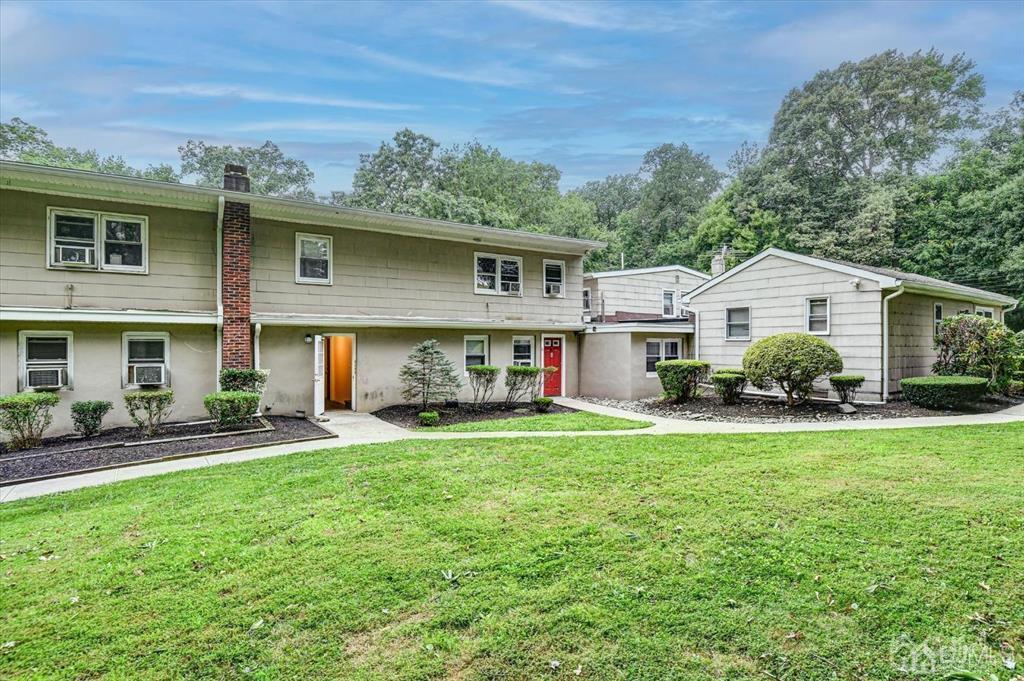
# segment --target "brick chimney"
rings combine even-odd
[[[223,368],[252,368],[251,323],[251,225],[250,206],[248,202],[226,200],[224,204],[222,254],[222,283],[221,292],[223,311],[222,364]],[[229,191],[250,192],[250,181],[245,166],[226,164],[224,171],[224,189]]]
[[[726,271],[726,263],[727,247],[723,245],[722,249],[714,254],[711,264],[711,273],[712,277],[716,277],[722,274]]]

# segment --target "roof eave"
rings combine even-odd
[[[901,286],[905,291],[938,296],[949,299],[992,304],[1001,307],[1014,305],[1018,302],[1015,298],[991,292],[978,291],[980,292],[965,291],[958,288],[931,285],[920,282],[902,280],[897,282],[896,286],[886,288],[893,288]]]

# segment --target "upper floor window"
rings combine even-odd
[[[514,336],[512,348],[513,360],[513,365],[522,366],[533,366],[534,362],[534,336]]]
[[[937,338],[941,332],[941,323],[943,319],[943,303],[934,303],[934,316],[933,335]]]
[[[994,311],[992,307],[975,306],[975,313],[980,316],[985,317],[990,319],[994,317]]]
[[[676,307],[675,303],[676,297],[676,292],[673,290],[664,290],[662,302],[663,306],[663,311],[662,313],[664,317],[676,317]]]
[[[141,273],[148,272],[148,219],[144,216],[122,215],[70,209],[48,208],[48,267],[73,268]]]
[[[522,291],[522,261],[521,257],[489,254],[475,253],[475,292],[483,294],[520,296]]]
[[[296,283],[319,284],[328,285],[332,284],[332,237],[328,236],[300,233],[296,233],[295,254],[295,269]]]
[[[589,313],[591,310],[591,292],[589,288],[584,288],[582,292],[583,298],[583,311]]]
[[[830,297],[819,297],[806,299],[806,331],[811,334],[818,335],[829,335],[830,331]]]
[[[72,332],[62,331],[20,331],[19,336],[19,352],[21,389],[50,389],[68,387],[72,386]]]
[[[551,297],[564,297],[564,272],[565,266],[563,261],[547,260],[543,260],[544,280],[544,295]]]
[[[725,312],[725,336],[726,340],[750,340],[750,307],[743,307],[741,308],[727,308]]]
[[[165,332],[125,332],[123,336],[122,355],[122,382],[125,387],[165,386],[170,384],[169,367],[169,354],[170,335]]]

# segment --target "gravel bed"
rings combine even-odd
[[[96,444],[114,444],[128,440],[124,435],[131,434],[133,442],[144,441],[135,428],[114,428],[87,440],[67,437],[54,438],[44,441],[41,447],[13,452],[4,452],[0,458],[0,482],[40,477],[154,460],[170,456],[176,456],[243,447],[264,445],[298,439],[334,435],[322,427],[305,419],[277,416],[264,416],[274,430],[263,430],[263,425],[257,421],[255,428],[248,426],[223,436],[166,442],[155,442],[128,447],[120,446],[74,451],[75,449]],[[211,433],[210,424],[168,424],[156,439]],[[260,432],[248,432],[256,429]]]
[[[897,400],[884,405],[856,405],[857,412],[849,415],[839,413],[835,403],[817,402],[808,402],[789,408],[782,402],[771,399],[743,398],[738,405],[724,405],[718,397],[710,392],[685,404],[677,404],[657,398],[653,398],[630,401],[602,398],[582,397],[578,399],[596,404],[648,415],[689,420],[762,424],[771,423],[820,422],[866,420],[990,413],[1002,410],[1021,402],[1002,398],[993,398],[982,401],[969,410],[959,411],[939,411],[922,408],[903,401]]]
[[[506,409],[503,403],[490,403],[478,406],[461,403],[457,406],[450,407],[442,406],[431,406],[427,411],[436,411],[440,418],[438,426],[443,426],[461,423],[515,418],[539,415],[533,403],[520,403],[513,405],[511,409]],[[424,410],[420,405],[392,405],[373,412],[373,415],[389,423],[408,429],[420,428],[418,414]],[[578,410],[551,403],[548,414],[571,413]]]

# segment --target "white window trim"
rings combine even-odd
[[[996,319],[994,308],[992,307],[975,305],[975,310],[974,314],[982,316],[982,312],[988,312],[989,318]]]
[[[582,293],[583,301],[583,309],[584,313],[590,313],[591,309],[592,301],[591,302],[592,295],[592,291],[588,288],[584,288]]]
[[[463,339],[463,353],[462,351],[464,370],[464,375],[468,375],[468,365],[466,361],[467,354],[466,349],[467,342],[473,340],[482,340],[484,343],[484,364],[486,365],[490,364],[490,358],[489,335],[465,335]]]
[[[47,269],[99,271],[133,274],[148,274],[149,261],[148,257],[149,247],[148,216],[83,210],[70,208],[47,207],[47,244],[46,263]],[[79,265],[56,263],[53,257],[56,239],[55,230],[55,219],[57,214],[70,215],[93,218],[95,227],[94,238],[96,252],[94,265]],[[142,255],[142,266],[114,265],[105,264],[105,238],[106,230],[105,223],[107,219],[123,219],[141,223]]]
[[[159,339],[163,340],[165,345],[164,354],[165,382],[162,387],[169,387],[171,383],[171,350],[170,333],[166,332],[140,331],[124,331],[122,335],[122,358],[121,362],[122,372],[122,388],[139,388],[137,384],[129,383],[128,378],[129,374],[128,345],[129,340],[150,340]]]
[[[515,343],[522,341],[528,341],[530,345],[530,350],[531,354],[529,366],[537,366],[537,346],[535,336],[531,335],[514,335],[512,338],[512,362],[514,365],[516,361],[515,354]]]
[[[524,287],[523,283],[524,279],[523,259],[519,256],[504,255],[492,253],[480,252],[475,252],[473,257],[472,266],[472,278],[474,289],[474,293],[478,295],[485,295],[515,297],[522,297]],[[501,292],[501,260],[512,261],[516,261],[519,266],[519,293],[505,293]],[[495,280],[495,288],[493,291],[488,289],[483,289],[477,286],[477,260],[482,257],[496,259]]]
[[[678,316],[676,313],[679,300],[678,292],[676,290],[668,289],[663,289],[661,302],[662,312],[662,317],[667,318],[672,318]],[[664,313],[665,304],[664,297],[666,293],[672,294],[672,313],[668,314]]]
[[[18,332],[18,344],[19,384],[18,388],[19,392],[32,392],[36,390],[28,387],[27,374],[27,350],[26,343],[28,338],[46,337],[53,338],[67,338],[67,383],[58,390],[73,390],[73,367],[74,363],[73,352],[73,332],[69,331],[43,330],[43,331],[24,330]]]
[[[565,261],[561,260],[548,259],[544,259],[542,263],[542,292],[545,297],[556,298],[564,298],[566,290],[566,270]],[[547,286],[546,271],[549,264],[559,266],[561,275],[560,280],[561,293],[556,295],[549,295],[546,291]],[[522,271],[520,268],[520,275],[522,279]]]
[[[934,303],[933,310],[933,338],[937,338],[939,335],[939,327],[941,322],[944,317],[944,312],[943,303]]]
[[[723,328],[724,340],[728,341],[745,342],[751,340],[752,322],[752,308],[749,306],[739,306],[735,307],[728,307],[724,309],[723,318]],[[729,337],[729,311],[734,310],[739,310],[744,309],[748,310],[748,334],[744,337]]]
[[[650,372],[646,371],[647,353],[647,343],[657,343],[659,346],[659,361],[665,360],[665,342],[676,342],[678,345],[679,359],[684,359],[684,350],[683,339],[681,338],[646,338],[644,347],[645,351],[644,355],[645,375],[648,378],[658,378],[657,372]]]
[[[830,296],[809,296],[805,298],[805,308],[804,312],[805,320],[805,330],[808,334],[822,336],[826,336],[830,335],[831,325],[831,307]],[[811,300],[822,300],[823,298],[826,303],[826,327],[825,331],[810,331],[811,304]]]
[[[328,235],[296,232],[295,237],[295,282],[299,284],[308,284],[330,286],[333,284],[333,237]],[[327,269],[328,276],[326,280],[322,279],[303,277],[300,273],[301,243],[303,239],[316,240],[322,240],[326,241],[328,246]]]

